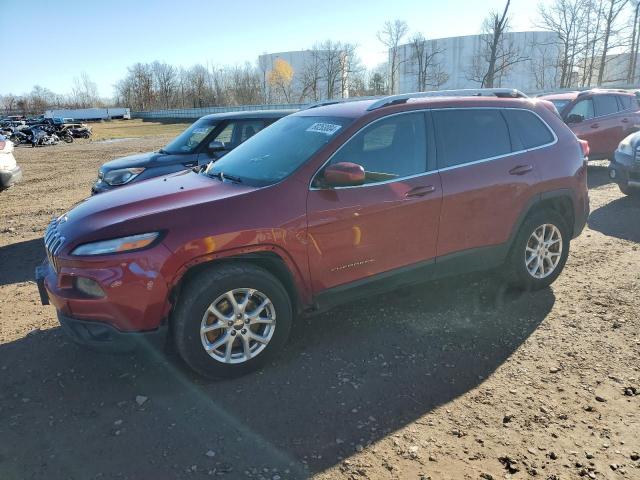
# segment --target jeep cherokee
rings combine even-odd
[[[582,231],[589,210],[584,147],[545,101],[528,99],[504,90],[480,90],[474,93],[411,94],[317,106],[295,113],[266,128],[199,173],[188,170],[91,197],[50,223],[44,236],[48,257],[35,273],[43,302],[55,305],[61,325],[75,341],[97,347],[129,347],[141,338],[162,341],[168,331],[182,358],[196,371],[211,378],[239,375],[261,366],[285,345],[295,315],[323,311],[339,303],[405,285],[454,274],[503,266],[510,282],[531,290],[549,286],[564,268],[571,240]]]

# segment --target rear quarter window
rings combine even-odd
[[[618,99],[621,105],[621,110],[625,111],[637,109],[639,108],[638,102],[634,97],[625,95],[619,95]]]
[[[499,109],[472,109],[433,110],[433,116],[436,134],[438,168],[444,168],[503,155],[511,153],[511,143],[508,127]]]
[[[503,111],[513,135],[520,143],[520,147],[526,149],[535,148],[549,144],[554,141],[554,136],[547,125],[536,115],[529,111],[523,110],[507,109]]]

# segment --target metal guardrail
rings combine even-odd
[[[151,120],[156,119],[197,119],[205,115],[219,113],[235,112],[257,110],[275,110],[300,109],[306,106],[306,103],[291,103],[289,104],[274,104],[252,105],[233,106],[207,107],[184,109],[175,109],[131,112],[131,118],[135,118]]]

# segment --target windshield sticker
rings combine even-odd
[[[321,133],[325,134],[329,136],[332,135],[340,129],[341,125],[318,122],[313,124],[305,130],[308,132],[312,132]]]

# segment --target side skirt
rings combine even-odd
[[[314,298],[314,307],[309,313],[321,313],[341,304],[385,293],[401,287],[432,281],[452,276],[493,269],[500,266],[505,261],[508,250],[508,244],[471,249],[451,254],[445,256],[378,274],[346,284],[330,288],[319,293]]]

